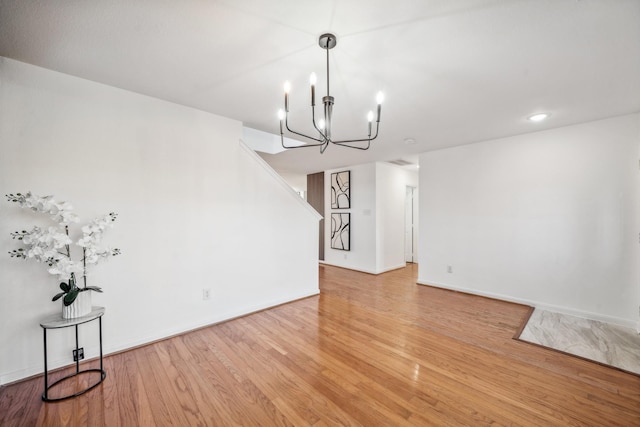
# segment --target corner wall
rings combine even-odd
[[[405,209],[406,185],[417,186],[417,174],[400,168],[382,163],[370,163],[325,171],[325,216],[326,220],[325,235],[325,263],[373,274],[378,274],[405,266]],[[351,212],[351,251],[331,249],[331,212]],[[351,170],[351,208],[340,210],[331,209],[331,173]]]
[[[105,244],[122,249],[122,254],[90,270],[89,284],[103,286],[104,294],[94,294],[93,304],[107,307],[103,325],[106,354],[292,300],[318,293],[317,249],[319,216],[250,152],[240,147],[241,123],[229,119],[0,57],[0,195],[29,190],[72,202],[83,223],[112,210],[120,214],[114,228],[105,232]],[[59,303],[50,302],[59,282],[40,264],[10,258],[6,252],[18,246],[8,232],[29,228],[41,220],[36,214],[21,209],[4,200],[0,200],[0,254],[0,325],[0,385],[42,372],[42,333],[38,320],[61,309]],[[50,368],[72,363],[73,334],[66,330],[50,334]],[[97,338],[92,327],[80,328],[80,339],[88,359],[97,355]],[[210,289],[211,300],[203,300],[204,289]]]
[[[426,153],[420,156],[420,227],[419,282],[530,304],[585,317],[633,326],[638,316],[640,271],[638,238],[640,216],[638,177],[639,119],[636,114]],[[447,266],[452,266],[453,272],[447,273]]]

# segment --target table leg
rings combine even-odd
[[[78,353],[79,351],[78,331],[78,326],[76,323],[75,327],[75,331],[76,349],[76,373],[79,373],[79,368],[80,358]]]
[[[100,356],[100,365],[101,377],[104,373],[103,364],[103,356],[102,337],[102,317],[99,317],[99,336]]]
[[[43,328],[44,344],[44,389],[43,400],[46,400],[48,397],[48,378],[47,357],[47,332],[46,328]]]

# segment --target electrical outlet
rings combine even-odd
[[[76,361],[83,360],[84,358],[84,350],[83,348],[79,348],[78,350],[73,349],[73,360]]]
[[[450,266],[447,266],[447,272],[449,273],[453,273],[453,269],[452,266],[448,265]]]
[[[204,288],[202,292],[202,296],[203,300],[209,300],[211,296],[211,290],[207,288]]]

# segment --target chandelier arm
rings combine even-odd
[[[370,138],[356,139],[350,140],[330,141],[334,144],[339,145],[345,145],[343,144],[362,142],[371,141],[375,140],[378,136],[376,135]]]
[[[329,144],[329,142],[327,139],[324,145],[320,147],[320,152],[322,155],[328,146]]]
[[[307,144],[296,146],[289,146],[285,145],[284,140],[283,134],[281,132],[281,141],[282,147],[286,149],[305,148],[317,146],[321,146],[326,144],[326,142],[323,142],[315,144]]]
[[[318,142],[321,144],[316,144],[306,145],[309,146],[314,146],[324,144],[325,140],[312,137],[295,131],[289,128],[288,123],[288,114],[285,118],[285,126],[286,128],[289,132],[305,138],[313,140]]]
[[[368,150],[370,147],[370,140],[361,140],[363,141],[367,141],[367,143],[366,147],[362,147],[351,145],[350,145],[347,143],[340,143],[336,144],[336,145],[349,148],[363,150]]]
[[[299,136],[318,142],[318,144],[309,144],[306,146],[310,146],[321,145],[325,143],[325,140],[311,137],[307,135],[294,131],[288,128],[287,129],[288,131]]]
[[[376,132],[374,136],[372,137],[360,139],[347,140],[331,141],[333,143],[337,145],[344,145],[348,143],[371,141],[375,140],[377,138],[379,129],[379,123],[377,123],[376,128]]]

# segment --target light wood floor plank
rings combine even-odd
[[[161,425],[251,426],[336,426],[413,425],[458,426],[462,425],[583,426],[640,426],[640,377],[512,339],[529,312],[525,306],[416,284],[417,266],[410,263],[406,268],[376,276],[328,266],[319,266],[321,295],[300,300],[105,358],[106,381],[81,397],[62,402],[45,404],[41,401],[42,377],[0,388],[0,426],[57,425],[134,426]]]

